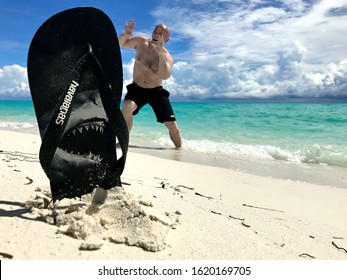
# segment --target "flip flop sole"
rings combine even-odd
[[[121,56],[116,31],[111,21],[106,14],[96,8],[74,8],[56,14],[43,23],[34,36],[29,49],[28,58],[28,75],[30,88],[42,141],[40,152],[40,162],[46,174],[50,180],[53,199],[60,199],[66,197],[76,197],[92,191],[96,187],[102,187],[107,189],[120,184],[120,176],[124,167],[128,141],[128,134],[124,120],[119,108],[123,81]],[[122,157],[117,160],[116,151],[116,137],[122,146]]]

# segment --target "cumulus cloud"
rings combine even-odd
[[[128,84],[132,83],[132,77],[133,69],[135,61],[135,59],[131,59],[130,63],[124,63],[123,66],[123,99],[126,92],[127,92],[126,87]]]
[[[177,42],[188,45],[188,50],[174,53],[175,64],[172,76],[165,84],[175,98],[180,99],[188,98],[203,99],[210,98],[215,99],[256,97],[261,98],[286,96],[319,97],[347,97],[347,57],[345,43],[347,32],[344,24],[347,19],[347,0],[329,0],[317,1],[292,0],[274,1],[260,0],[234,1],[220,0],[214,1],[196,0],[192,1],[174,0],[160,6],[152,14],[160,22],[164,21],[172,30],[172,44]]]
[[[157,22],[164,22],[171,28],[171,39],[167,46],[174,58],[175,62],[171,78],[164,83],[174,100],[250,98],[270,98],[294,96],[307,97],[347,97],[347,62],[346,43],[347,31],[345,24],[347,17],[347,0],[283,0],[279,1],[261,0],[174,0],[161,2],[152,13]],[[18,65],[8,65],[0,69],[0,99],[30,98],[26,72],[26,68]],[[131,83],[134,59],[124,61],[123,67],[124,79],[123,93],[127,92],[125,86]],[[15,42],[1,41],[0,48],[15,48]],[[134,51],[121,49],[126,58],[133,58]],[[150,34],[152,30],[142,30],[137,35]]]
[[[29,88],[28,83],[27,72],[26,68],[16,64],[13,65],[5,66],[2,68],[0,68],[0,99],[26,99],[30,98]]]

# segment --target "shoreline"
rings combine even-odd
[[[314,163],[302,163],[290,162],[285,160],[275,159],[270,159],[262,160],[258,158],[241,158],[237,156],[232,157],[223,155],[206,153],[186,150],[183,143],[183,149],[177,150],[173,147],[168,146],[166,147],[136,138],[132,139],[130,135],[129,151],[136,153],[144,154],[175,161],[224,168],[234,171],[239,171],[255,175],[292,181],[297,181],[321,185],[325,186],[329,186],[347,189],[347,168],[336,166],[326,165]],[[35,135],[39,135],[38,129],[24,132],[11,129],[0,128],[0,130],[12,132],[27,133]]]
[[[134,141],[137,144],[132,144],[131,137],[129,148],[132,152],[139,153],[181,162],[191,163],[215,167],[225,168],[234,171],[239,171],[255,175],[286,180],[304,182],[347,189],[347,168],[336,166],[331,166],[312,163],[298,163],[281,160],[270,159],[262,160],[255,158],[242,158],[235,156],[232,157],[223,155],[214,154],[214,155],[206,153],[189,151],[184,149],[184,141],[182,150],[176,150],[175,148],[154,146],[149,143]]]
[[[347,206],[347,189],[267,177],[216,167],[166,159],[130,151],[122,178],[123,189],[116,188],[109,191],[105,204],[98,206],[92,205],[92,194],[76,200],[63,200],[51,209],[49,205],[49,182],[38,161],[39,135],[0,130],[0,166],[2,173],[0,184],[2,195],[0,206],[1,237],[0,244],[1,251],[14,259],[111,259],[144,260],[156,259],[169,260],[247,260],[306,260],[310,259],[329,260],[347,260],[347,253],[336,247],[347,248],[347,229],[344,223]]]

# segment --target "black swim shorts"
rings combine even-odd
[[[124,100],[131,100],[135,102],[138,107],[133,113],[135,116],[144,105],[148,104],[152,107],[157,119],[157,121],[161,123],[171,121],[176,121],[174,114],[173,109],[170,103],[169,98],[170,93],[161,86],[153,88],[143,88],[134,83],[127,85],[128,91],[126,95]]]

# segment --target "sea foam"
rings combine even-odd
[[[183,139],[183,151],[199,153],[207,155],[233,158],[246,159],[248,158],[262,160],[276,160],[285,161],[293,163],[298,163],[321,164],[347,167],[347,148],[344,149],[340,147],[328,146],[323,146],[316,144],[309,146],[303,146],[281,147],[269,145],[243,144],[228,142],[219,142],[203,139],[205,140],[195,140]],[[172,145],[171,140],[167,137],[163,136],[154,141],[155,145],[166,147]]]

